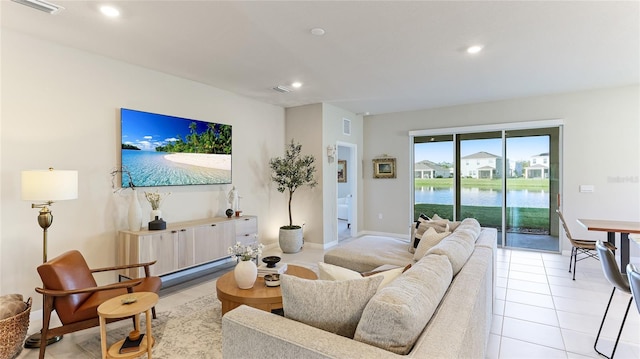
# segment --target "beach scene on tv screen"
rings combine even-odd
[[[232,180],[231,170],[232,156],[232,129],[231,125],[196,120],[126,109],[122,108],[121,113],[121,128],[122,136],[121,165],[131,173],[133,185],[142,187],[215,184],[230,184]],[[129,187],[129,179],[123,174],[122,187]]]

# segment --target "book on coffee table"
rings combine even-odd
[[[140,350],[140,345],[145,334],[141,334],[138,339],[134,340],[132,340],[127,336],[121,347],[119,351],[120,354],[123,354],[135,352]]]
[[[261,264],[258,268],[258,276],[263,277],[267,274],[282,274],[286,272],[287,268],[287,263],[278,262],[274,268],[268,268],[266,264]]]

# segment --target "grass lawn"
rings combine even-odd
[[[508,229],[515,228],[522,228],[545,231],[549,229],[549,210],[542,208],[507,208]],[[501,207],[466,206],[462,206],[459,219],[468,218],[476,218],[482,226],[489,227],[500,228],[502,224],[501,213]],[[416,204],[414,207],[414,218],[418,218],[421,212],[430,217],[436,214],[443,218],[453,219],[453,206],[449,205],[425,204]]]
[[[545,231],[549,229],[549,210],[544,208],[507,208],[508,229],[520,228]],[[500,228],[502,223],[501,214],[501,207],[467,206],[462,206],[459,218],[476,218],[482,226]],[[507,178],[507,188],[511,190],[520,190],[524,189],[540,191],[549,191],[549,179]],[[414,218],[418,217],[421,212],[430,217],[437,214],[443,218],[453,218],[453,206],[449,205],[429,204],[415,204],[414,209]],[[476,188],[488,190],[502,190],[502,179],[485,179],[461,178],[461,184],[462,188]],[[453,178],[435,178],[433,179],[415,179],[415,188],[425,187],[444,188],[453,188]]]
[[[507,188],[511,190],[529,189],[530,190],[549,190],[549,180],[546,179],[507,178]],[[463,178],[461,180],[461,184],[463,188],[474,188],[485,189],[502,190],[502,179],[485,179]],[[423,187],[446,188],[453,188],[453,178],[435,178],[433,179],[415,179],[415,188]]]

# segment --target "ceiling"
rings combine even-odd
[[[0,4],[2,27],[169,74],[206,84],[264,102],[285,107],[324,102],[358,113],[377,114],[635,84],[640,82],[640,2],[636,1],[570,1],[225,1],[110,1],[121,10],[122,17],[115,19],[106,18],[97,10],[102,1],[50,1],[66,8],[54,16],[10,1],[2,0]],[[303,82],[302,88],[283,94],[271,89],[277,85],[289,86],[294,81]],[[466,54],[465,48],[476,43],[485,45],[483,51],[475,55]],[[324,36],[314,36],[309,31],[318,26],[326,31]]]

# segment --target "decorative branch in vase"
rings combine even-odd
[[[114,193],[118,192],[127,188],[131,188],[133,193],[131,197],[127,215],[129,230],[132,231],[139,231],[142,226],[142,209],[138,199],[138,195],[130,172],[124,165],[111,170],[112,182],[112,189]],[[119,173],[123,177],[122,184],[126,178],[128,187],[116,186],[115,181]]]

